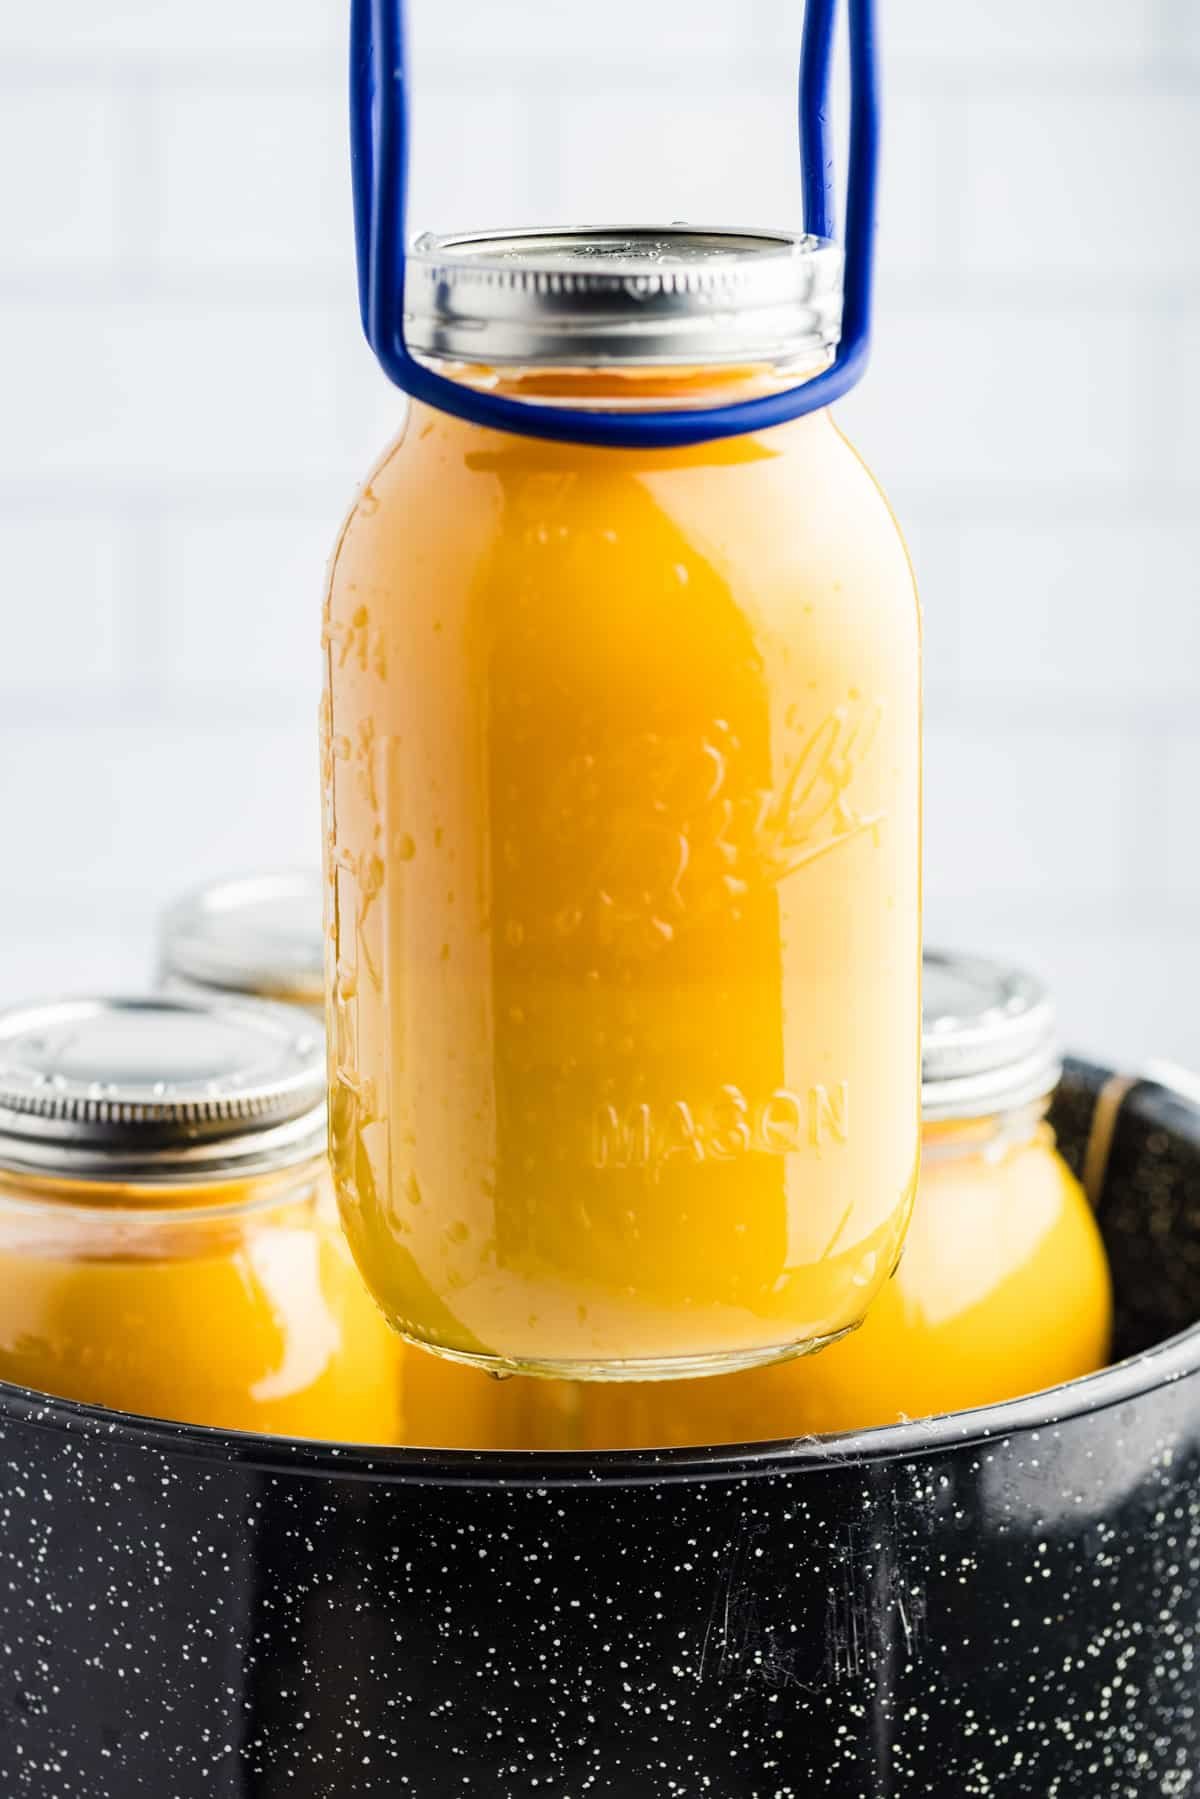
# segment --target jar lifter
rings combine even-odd
[[[711,408],[665,409],[636,414],[543,405],[479,390],[435,372],[413,356],[405,341],[404,308],[410,128],[405,47],[404,0],[351,0],[351,144],[360,310],[367,339],[388,379],[416,400],[482,426],[540,438],[616,448],[676,447],[763,430],[825,407],[848,392],[860,379],[868,361],[874,272],[874,220],[878,181],[880,109],[875,0],[848,0],[851,104],[844,265],[843,324],[834,362],[815,376],[781,392]],[[833,166],[829,140],[828,110],[837,0],[807,0],[799,77],[799,139],[805,226],[811,236],[829,240],[834,228]]]

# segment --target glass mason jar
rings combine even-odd
[[[167,992],[191,994],[240,994],[302,1006],[324,1014],[324,941],[322,925],[322,880],[315,870],[267,872],[211,883],[183,895],[163,915],[159,929],[158,984]]]
[[[596,1389],[578,1385],[544,1396],[541,1383],[523,1382],[524,1412],[509,1398],[503,1447],[582,1449],[682,1446],[771,1440],[854,1429],[984,1405],[1048,1388],[1100,1369],[1110,1352],[1111,1290],[1104,1246],[1084,1192],[1058,1153],[1045,1110],[1059,1073],[1053,1010],[1044,988],[1029,976],[978,960],[931,954],[925,960],[924,1155],[912,1227],[895,1277],[880,1294],[861,1329],[815,1358],[722,1379]]]
[[[327,1182],[322,1034],[305,1016],[281,1007],[162,999],[65,1001],[0,1016],[0,1378],[36,1390],[133,1413],[226,1428],[375,1443],[395,1441],[399,1419],[398,1343],[364,1287],[345,1246]]]
[[[600,1379],[708,1373],[771,1361],[826,1342],[857,1324],[897,1261],[912,1204],[919,1151],[919,611],[901,534],[874,479],[826,412],[763,433],[671,450],[597,449],[494,432],[415,403],[348,517],[332,561],[326,605],[324,741],[332,1158],[344,1223],[365,1279],[400,1332],[478,1366]],[[822,368],[838,333],[839,253],[817,240],[675,229],[423,241],[409,266],[408,340],[451,375],[513,395],[629,408],[728,402]]]

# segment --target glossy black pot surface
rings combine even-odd
[[[1172,1088],[1144,1081],[1097,1108],[1105,1073],[1075,1063],[1056,1103],[1059,1138],[1079,1167],[1090,1152],[1117,1283],[1123,1362],[1103,1374],[1038,1397],[925,1424],[755,1449],[549,1457],[350,1451],[148,1423],[0,1388],[0,1799],[458,1799],[890,1799],[1020,1795],[1022,1799],[1137,1799],[1200,1792],[1200,1498],[1200,1107]]]

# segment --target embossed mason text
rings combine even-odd
[[[753,1154],[784,1155],[805,1150],[820,1152],[849,1142],[849,1089],[846,1080],[830,1084],[816,1083],[799,1092],[780,1087],[764,1098],[749,1098],[733,1085],[722,1088],[715,1100],[701,1104],[680,1099],[668,1102],[637,1102],[620,1107],[605,1103],[594,1113],[591,1164],[599,1170],[641,1168],[657,1172],[676,1163],[724,1162]]]

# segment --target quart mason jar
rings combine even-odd
[[[919,1143],[920,618],[909,557],[878,484],[827,413],[689,448],[602,449],[499,433],[415,402],[349,514],[331,564],[325,619],[324,753],[332,1154],[344,1225],[367,1282],[400,1332],[480,1366],[591,1378],[646,1378],[748,1367],[818,1347],[857,1324],[897,1262],[915,1190]],[[826,366],[839,329],[840,253],[818,239],[674,227],[423,240],[409,263],[408,342],[456,380],[542,401],[624,408],[718,404],[773,390]]]
[[[330,1195],[325,1154],[324,1056],[319,1026],[289,1007],[163,999],[70,1001],[0,1015],[0,1379],[70,1399],[183,1422],[304,1437],[384,1443],[396,1441],[400,1419],[400,1345],[364,1287],[344,1243]]]

